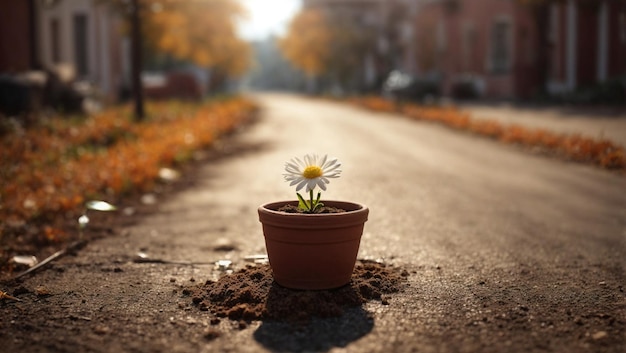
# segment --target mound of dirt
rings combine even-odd
[[[356,266],[350,283],[337,289],[317,291],[308,291],[287,289],[274,282],[270,265],[248,266],[230,275],[224,276],[217,281],[208,281],[201,285],[186,289],[184,293],[190,295],[194,304],[201,310],[210,312],[218,317],[226,317],[232,320],[270,320],[305,323],[314,317],[324,318],[341,316],[346,308],[359,306],[369,300],[380,300],[382,304],[389,304],[388,294],[400,291],[407,285],[408,272],[385,264],[368,261],[360,261]]]

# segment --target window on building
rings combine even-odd
[[[509,71],[511,64],[510,42],[512,37],[511,34],[511,26],[509,22],[505,20],[497,20],[493,25],[492,29],[491,58],[491,71],[494,73],[505,73]]]
[[[446,30],[445,23],[442,21],[438,21],[435,35],[436,41],[437,50],[442,56],[445,52],[447,47],[446,34]]]
[[[54,18],[50,20],[50,33],[51,53],[50,51],[52,62],[56,64],[60,63],[61,59],[60,52],[60,24],[58,18]]]
[[[474,60],[475,54],[475,50],[477,43],[477,35],[475,27],[472,23],[466,23],[463,29],[463,40],[462,44],[463,56],[463,67],[464,71],[469,72],[476,70]]]
[[[87,42],[88,34],[88,23],[86,14],[76,14],[73,19],[74,39],[74,45],[75,63],[78,76],[86,76],[88,73],[88,40]]]

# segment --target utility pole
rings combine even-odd
[[[142,47],[141,36],[140,15],[139,0],[131,0],[131,65],[132,87],[134,103],[134,113],[135,121],[139,122],[144,120],[145,115],[143,97],[143,89],[141,80],[142,62]]]

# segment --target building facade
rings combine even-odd
[[[110,100],[114,99],[124,83],[124,77],[128,77],[129,70],[128,59],[128,40],[121,35],[121,18],[108,6],[95,0],[59,0],[42,2],[37,12],[38,34],[38,46],[39,58],[43,66],[49,68],[56,68],[78,80],[89,82],[97,87],[104,96]]]
[[[35,70],[44,70],[56,73],[62,80],[87,82],[94,86],[105,100],[115,100],[129,72],[128,57],[128,41],[121,33],[121,19],[111,8],[102,1],[92,0],[30,0],[26,1],[1,1],[0,6],[0,72],[9,73],[17,73]]]
[[[427,81],[437,83],[443,95],[457,97],[478,97],[492,99],[526,99],[545,94],[560,95],[620,80],[622,88],[626,83],[626,0],[549,0],[531,6],[520,0],[303,0],[304,8],[318,8],[345,21],[357,23],[372,39],[360,65],[360,76],[365,85],[380,85],[381,80],[392,70],[400,70]]]
[[[479,97],[501,99],[522,99],[529,98],[543,91],[553,94],[562,94],[624,76],[626,72],[626,6],[623,1],[603,0],[595,1],[575,0],[555,1],[544,8],[545,22],[541,21],[541,12],[516,0],[422,0],[414,20],[417,64],[416,74],[434,76],[439,79],[443,93],[449,95],[461,94],[468,84],[474,87]]]
[[[571,0],[563,4],[550,6],[548,38],[549,44],[549,71],[548,90],[556,93],[570,91],[582,86],[588,86],[598,82],[603,82],[626,74],[626,4],[622,1],[605,0],[594,3],[578,4]]]

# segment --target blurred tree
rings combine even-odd
[[[332,34],[330,30],[330,24],[322,12],[314,9],[308,9],[302,11],[296,15],[289,25],[288,31],[285,37],[280,40],[279,47],[285,57],[296,67],[300,69],[311,78],[314,78],[326,71],[330,56],[330,46],[332,38]]]
[[[237,36],[236,27],[236,21],[246,15],[246,11],[237,0],[141,0],[145,5],[145,13],[143,27],[143,32],[147,45],[155,51],[167,53],[178,59],[187,60],[200,66],[217,70],[228,76],[239,76],[246,71],[250,63],[250,49],[247,43]]]
[[[296,15],[290,24],[286,35],[279,41],[279,47],[286,58],[296,67],[302,70],[311,78],[323,77],[329,82],[339,84],[343,89],[358,87],[362,82],[358,82],[359,74],[363,71],[364,61],[368,51],[374,46],[375,37],[371,28],[364,27],[352,18],[342,13],[325,12],[314,8],[308,8]]]
[[[330,57],[327,66],[327,73],[330,79],[340,85],[343,89],[354,90],[359,90],[363,88],[365,58],[370,51],[374,51],[376,35],[373,27],[365,26],[357,21],[352,17],[339,12],[327,15],[331,20],[330,30],[332,35],[332,39],[330,47]]]
[[[236,77],[246,72],[251,62],[251,49],[247,42],[238,37],[236,29],[236,21],[247,15],[245,8],[236,0],[100,0],[126,16],[127,32],[131,32],[132,26],[132,3],[136,1],[141,24],[141,36],[143,40],[143,51],[150,53],[163,53],[179,60],[191,62],[199,66],[212,70],[212,76],[216,78]]]

